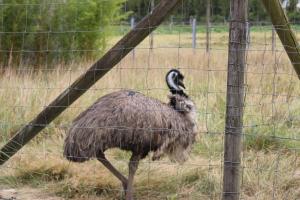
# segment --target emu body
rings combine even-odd
[[[83,162],[92,158],[96,158],[106,167],[122,182],[126,195],[127,200],[132,200],[132,190],[133,178],[138,165],[138,161],[146,157],[151,152],[153,151],[152,160],[156,160],[166,154],[170,159],[177,162],[183,162],[187,159],[189,150],[196,137],[196,112],[194,104],[182,90],[179,94],[174,93],[169,96],[169,103],[165,103],[137,92],[129,90],[122,90],[105,95],[100,98],[91,106],[74,120],[65,140],[64,149],[64,156],[69,160],[77,162]],[[128,179],[118,172],[105,157],[104,152],[111,148],[118,148],[132,152],[132,156],[129,163],[129,174]],[[171,74],[175,80],[177,74]]]
[[[104,153],[107,149],[116,147],[125,150],[131,151],[142,159],[147,156],[150,151],[154,152],[153,160],[158,159],[157,155],[167,154],[171,159],[182,163],[186,157],[186,149],[194,142],[196,134],[195,129],[195,122],[193,119],[193,113],[189,113],[190,117],[187,117],[183,111],[176,111],[171,105],[163,103],[156,99],[147,97],[142,94],[137,92],[124,90],[112,93],[102,97],[94,104],[81,114],[75,119],[71,128],[65,141],[64,155],[71,161],[82,162],[92,158],[97,158],[99,153]],[[173,95],[171,98],[181,99],[180,95]]]

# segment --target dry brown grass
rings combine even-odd
[[[137,199],[219,199],[221,195],[224,117],[225,110],[227,51],[226,47],[227,35],[219,33],[213,35],[213,49],[209,55],[202,49],[178,48],[179,42],[181,46],[189,46],[189,35],[157,35],[155,41],[155,49],[149,51],[147,38],[136,50],[135,60],[129,55],[71,106],[35,139],[17,154],[1,168],[0,183],[10,187],[21,187],[28,185],[40,188],[66,198],[91,199],[119,199],[121,195],[121,185],[98,161],[90,161],[82,164],[70,163],[62,158],[62,144],[65,132],[74,117],[103,95],[121,88],[131,88],[165,101],[168,92],[164,82],[165,73],[172,67],[179,66],[185,75],[188,92],[197,104],[200,134],[199,141],[195,144],[190,160],[183,165],[172,163],[166,159],[158,162],[150,162],[149,158],[145,159],[138,169],[135,185]],[[255,41],[247,54],[246,97],[244,124],[244,146],[242,154],[242,187],[241,198],[246,199],[300,199],[300,181],[299,172],[300,168],[299,149],[299,125],[300,105],[299,101],[300,86],[286,55],[280,51],[273,53],[263,49],[270,49],[269,45],[264,45],[266,34],[258,33],[251,38]],[[15,70],[8,70],[0,79],[0,99],[1,143],[6,142],[15,131],[30,120],[81,74],[82,74],[91,63],[74,63],[68,66],[61,66],[54,70],[34,72],[28,70],[19,76]],[[107,152],[111,161],[123,172],[127,172],[128,154],[117,150]],[[204,44],[204,39],[199,39],[199,47]]]

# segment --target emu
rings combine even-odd
[[[144,158],[152,151],[152,160],[158,160],[165,154],[173,161],[181,163],[187,159],[191,146],[194,142],[197,134],[196,123],[196,108],[194,103],[184,91],[185,87],[183,83],[184,76],[177,69],[171,69],[166,76],[166,81],[171,93],[169,96],[169,103],[164,103],[158,100],[144,95],[138,92],[129,90],[122,90],[108,94],[100,98],[91,106],[74,120],[67,134],[64,144],[64,155],[68,160],[76,162],[83,162],[92,158],[96,158],[117,178],[121,181],[125,194],[126,200],[133,200],[133,180],[140,160]],[[127,178],[118,171],[106,158],[104,152],[111,147],[133,152],[129,162],[129,174]]]

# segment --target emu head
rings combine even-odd
[[[166,76],[166,81],[171,93],[174,94],[178,94],[187,98],[189,97],[184,93],[184,91],[185,87],[183,83],[184,76],[183,76],[181,72],[175,69],[173,69],[169,71]]]
[[[166,81],[172,95],[169,96],[170,100],[170,104],[173,108],[179,112],[187,114],[190,113],[195,112],[196,109],[193,101],[189,99],[188,95],[184,92],[185,87],[183,81],[184,77],[182,73],[176,69],[172,69],[167,73],[166,77]]]

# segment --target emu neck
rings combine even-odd
[[[196,109],[194,105],[191,109],[192,110],[186,111],[188,110],[184,110],[184,108],[180,109],[178,107],[179,101],[187,101],[185,102],[192,101],[183,96],[177,95],[170,95],[169,98],[170,99],[169,104],[171,107],[179,113],[183,115],[188,120],[193,124],[196,124]]]
[[[170,99],[169,104],[173,109],[179,113],[184,114],[185,114],[185,111],[176,107],[176,105],[180,104],[178,102],[178,97],[174,95],[169,96]]]

